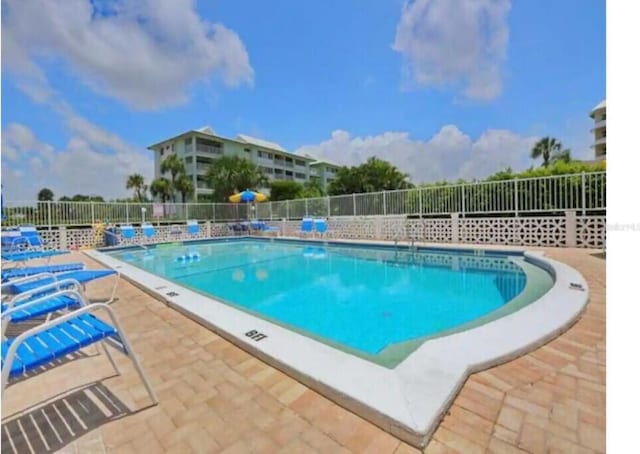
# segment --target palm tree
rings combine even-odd
[[[572,161],[571,153],[571,149],[565,149],[553,155],[550,160],[551,164],[554,164],[558,162],[563,162],[567,163]]]
[[[40,201],[53,201],[54,197],[54,195],[53,191],[48,188],[42,188],[38,193],[37,197],[39,202]]]
[[[163,203],[166,203],[167,199],[171,197],[173,193],[173,189],[172,184],[167,178],[161,177],[153,180],[150,186],[150,190],[151,194],[155,197],[160,197]]]
[[[186,173],[186,171],[184,163],[177,154],[172,154],[161,162],[160,169],[161,173],[163,174],[167,172],[171,174],[171,193],[174,203],[175,201],[175,193],[176,183],[178,175]]]
[[[135,198],[138,202],[142,202],[146,200],[146,192],[148,188],[144,182],[144,178],[141,174],[135,173],[128,177],[126,184],[126,189],[134,189],[135,194]]]
[[[531,158],[536,159],[542,157],[543,161],[542,166],[547,168],[550,163],[552,156],[561,153],[562,147],[561,142],[556,139],[547,136],[539,140],[534,146],[531,151]]]
[[[213,195],[212,200],[219,202],[227,202],[229,196],[236,192],[247,189],[255,189],[266,186],[268,181],[258,166],[251,161],[237,156],[222,156],[211,163],[207,171],[206,176],[208,186],[213,190]]]
[[[194,186],[191,178],[184,174],[181,174],[178,178],[175,183],[175,189],[182,194],[182,202],[186,204],[187,197],[192,195],[194,191]]]

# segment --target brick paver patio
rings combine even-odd
[[[100,452],[137,453],[172,452],[233,453],[268,452],[313,453],[410,453],[416,450],[261,361],[145,293],[126,281],[121,281],[117,300],[113,305],[159,397],[160,405],[152,407],[130,360],[116,352],[114,356],[123,374],[115,375],[105,355],[96,355],[95,346],[61,366],[19,381],[8,388],[3,405],[2,452],[29,452],[58,451],[72,453]],[[606,370],[605,315],[605,260],[593,251],[573,249],[543,249],[547,255],[575,267],[587,278],[592,296],[584,314],[572,328],[553,341],[523,357],[470,376],[424,452],[605,452],[605,374]],[[107,294],[107,287],[99,283],[88,287],[90,297]],[[92,267],[100,266],[78,252],[57,261],[83,260]]]

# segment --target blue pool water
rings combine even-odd
[[[358,246],[332,245],[320,246],[307,243],[239,239],[189,244],[166,245],[145,251],[140,249],[113,251],[110,255],[232,305],[328,342],[369,354],[376,354],[391,345],[453,329],[496,311],[523,291],[527,277],[512,256],[485,254],[480,257],[467,253],[440,251],[399,252],[391,248],[366,248]]]

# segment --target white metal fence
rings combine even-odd
[[[122,223],[139,223],[143,221],[173,222],[194,219],[221,222],[252,218],[273,220],[298,219],[307,216],[321,217],[402,215],[411,216],[435,216],[456,213],[463,215],[501,215],[540,214],[576,210],[581,214],[602,213],[606,208],[606,171],[535,178],[423,187],[413,189],[272,202],[259,204],[199,203],[178,204],[77,202],[5,202],[3,226],[31,223],[42,226],[59,226],[92,225],[99,222]]]

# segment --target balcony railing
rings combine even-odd
[[[221,147],[217,147],[199,144],[196,148],[196,153],[211,154],[223,154],[223,148]]]

